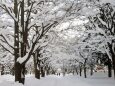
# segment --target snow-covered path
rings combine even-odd
[[[105,74],[101,73],[97,74],[92,77],[89,77],[85,79],[84,77],[80,77],[75,75],[76,76],[71,75],[67,75],[63,77],[64,76],[55,76],[57,75],[46,76],[45,78],[41,78],[41,80],[38,80],[32,77],[30,78],[29,76],[26,80],[26,82],[25,86],[39,86],[37,85],[42,86],[114,86],[115,84],[115,80],[112,78],[108,78]],[[34,81],[32,84],[32,79]]]
[[[76,75],[72,76],[74,75],[67,75],[63,77],[63,76],[50,75],[40,79],[41,80],[35,79],[33,75],[27,75],[26,78],[25,84],[24,86],[114,86],[115,84],[115,80],[112,78],[108,78],[107,75],[108,74],[100,73],[98,74],[97,74],[91,77],[90,75],[89,77],[85,79],[84,77],[80,77]],[[17,83],[14,82],[14,77],[10,75],[3,75],[5,76],[0,76],[0,86],[22,86],[24,85]]]
[[[32,81],[32,76],[31,78],[27,78],[26,81],[26,82],[25,86],[39,86],[37,85],[42,86],[91,86],[91,85],[84,82],[78,78],[75,79],[75,76],[73,80],[73,76],[64,76],[66,77],[60,76],[48,76],[45,78],[40,79],[42,80],[36,80],[35,78],[34,82],[36,83],[32,83],[31,79]],[[33,77],[33,79],[34,79],[34,78]]]

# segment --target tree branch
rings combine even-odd
[[[6,37],[1,34],[0,36],[3,38],[7,45],[8,45],[13,49],[15,48],[11,45],[10,44],[7,40]]]

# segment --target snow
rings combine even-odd
[[[28,57],[28,53],[23,57],[19,57],[17,60],[17,63],[18,61],[21,65]]]
[[[115,82],[113,78],[107,78],[107,73],[102,72],[98,72],[96,73],[92,76],[88,76],[88,78],[81,77],[77,75],[72,76],[74,75],[70,74],[63,76],[62,74],[59,76],[55,75],[51,75],[44,77],[46,78],[42,78],[39,80],[34,78],[34,75],[26,75],[26,79],[25,84],[24,86],[48,86],[46,85],[51,86],[114,86],[115,84]],[[15,84],[14,79],[14,77],[10,75],[2,75],[4,76],[0,76],[0,86],[23,86],[23,85],[16,82]]]
[[[14,77],[10,75],[2,75],[4,76],[0,76],[0,86],[22,86],[24,85],[17,83],[19,82],[14,82]]]

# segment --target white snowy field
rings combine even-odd
[[[108,78],[107,75],[102,72],[98,72],[100,73],[96,73],[94,76],[90,77],[92,76],[87,76],[89,77],[85,79],[85,78],[77,76],[78,75],[74,75],[74,76],[70,74],[71,75],[67,75],[63,77],[63,76],[50,75],[45,77],[46,78],[42,78],[39,80],[35,79],[33,75],[27,75],[26,78],[25,84],[24,86],[115,86],[115,82],[114,78]],[[15,83],[14,81],[14,77],[10,75],[2,75],[4,76],[0,76],[0,86],[23,86],[22,84]]]

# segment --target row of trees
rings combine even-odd
[[[115,23],[114,21],[115,13],[114,9],[115,9],[113,4],[109,3],[106,3],[102,4],[96,4],[97,7],[95,9],[97,10],[98,8],[98,11],[92,15],[87,16],[87,17],[89,21],[84,25],[86,29],[85,28],[84,34],[77,43],[77,45],[73,45],[78,49],[75,49],[78,54],[79,54],[80,58],[81,59],[77,59],[76,57],[76,61],[79,62],[79,67],[80,67],[79,71],[81,76],[81,71],[83,67],[84,71],[85,78],[87,77],[86,70],[88,63],[91,67],[91,76],[92,74],[92,67],[94,71],[94,66],[95,66],[98,60],[100,60],[100,64],[102,64],[106,66],[108,66],[108,77],[112,77],[112,70],[114,70],[114,78],[115,76],[115,26],[114,28]],[[92,64],[89,64],[90,63]]]
[[[114,70],[115,71],[115,65],[114,67],[115,60],[114,62],[115,54],[115,37],[114,16],[115,16],[114,5],[112,1],[103,3],[94,2],[93,5],[91,3],[90,8],[81,9],[83,10],[81,11],[92,10],[90,9],[94,10],[94,14],[86,12],[86,16],[83,14],[82,18],[84,15],[85,17],[83,18],[88,20],[88,21],[84,26],[85,30],[83,30],[81,31],[85,34],[79,34],[81,35],[79,39],[79,37],[77,37],[77,41],[71,45],[70,45],[72,48],[73,49],[72,52],[76,52],[76,58],[74,58],[75,59],[71,61],[73,62],[76,61],[76,66],[78,66],[77,62],[79,65],[78,69],[81,76],[81,71],[83,67],[84,71],[85,78],[86,77],[87,77],[86,71],[87,69],[87,65],[91,70],[91,76],[93,73],[94,68],[97,63],[101,65],[103,68],[103,66],[107,66],[108,68],[108,77],[112,77],[112,70]],[[75,29],[76,28],[70,25],[66,30],[73,29],[73,28]],[[100,0],[100,2],[103,2],[103,0]],[[98,60],[100,60],[100,63],[98,63]],[[73,65],[75,65],[74,63]],[[115,72],[114,73],[115,76]],[[70,49],[69,50],[70,52]]]
[[[95,51],[96,49],[98,53],[99,51],[106,54],[107,55],[106,57],[106,61],[109,62],[112,61],[113,71],[114,69],[114,76],[115,74],[115,51],[114,53],[115,49],[115,45],[114,47],[115,41],[114,43],[115,39],[115,31],[114,22],[115,24],[114,20],[115,14],[114,7],[109,3],[105,3],[107,4],[104,4],[100,6],[99,7],[99,13],[92,17],[89,17],[90,24],[88,26],[90,27],[86,28],[89,30],[85,31],[88,33],[89,37],[89,39],[86,39],[88,40],[90,39],[91,40],[92,38],[92,41],[90,42],[88,41],[89,44],[92,45],[93,48],[95,45]],[[108,63],[107,63],[110,67],[112,66]],[[111,77],[111,73],[109,76]]]
[[[25,66],[29,59],[33,56],[34,62],[35,72],[36,76],[35,74],[36,78],[38,73],[39,75],[39,66],[40,62],[38,58],[39,57],[40,57],[39,51],[41,50],[41,47],[46,46],[49,40],[47,40],[48,36],[47,32],[52,28],[53,28],[58,24],[74,17],[76,11],[79,11],[74,9],[78,6],[77,3],[79,1],[70,1],[58,0],[60,1],[54,0],[13,0],[0,0],[0,9],[2,9],[0,17],[4,15],[4,18],[8,18],[10,22],[6,23],[7,20],[3,20],[2,21],[3,17],[1,17],[1,24],[2,22],[1,29],[2,29],[0,33],[0,44],[2,48],[3,48],[11,54],[14,58],[15,81],[19,81],[19,83],[23,83],[24,85],[25,77]],[[9,29],[9,32],[5,32],[8,31]],[[74,12],[74,14],[71,13]],[[8,24],[11,23],[10,25]]]
[[[73,67],[73,65],[70,67],[77,68],[79,68],[80,74],[81,75],[82,68],[84,68],[85,77],[87,77],[86,74],[87,64],[89,63],[91,70],[92,71],[94,66],[95,60],[97,60],[98,59],[91,56],[93,55],[91,54],[100,52],[105,54],[109,57],[103,59],[106,59],[107,61],[103,63],[112,63],[114,71],[115,71],[115,41],[114,43],[115,31],[114,17],[115,15],[114,10],[114,6],[109,3],[103,4],[96,4],[100,1],[98,0],[85,0],[87,1],[81,0],[65,0],[32,0],[11,0],[3,1],[5,0],[0,0],[0,9],[2,9],[0,12],[0,16],[2,25],[0,25],[1,30],[0,33],[0,44],[3,49],[11,54],[14,59],[15,81],[19,81],[19,82],[24,84],[25,78],[25,68],[26,64],[29,60],[31,58],[33,59],[35,72],[35,77],[39,79],[40,77],[40,70],[42,74],[43,77],[44,75],[44,68],[49,74],[49,69],[54,69],[50,67],[52,63],[56,61],[58,63],[56,59],[53,52],[54,48],[46,55],[45,49],[48,44],[52,45],[52,43],[48,43],[51,41],[55,39],[54,35],[51,35],[51,30],[56,31],[59,27],[56,26],[60,26],[64,23],[75,21],[75,19],[83,17],[84,18],[88,20],[88,23],[84,25],[85,31],[83,28],[82,30],[82,34],[79,34],[79,36],[74,36],[78,38],[77,39],[74,43],[70,43],[70,45],[62,43],[62,53],[66,53],[64,52],[71,54],[71,52],[77,53],[74,55],[69,55],[70,56],[69,60],[65,60],[68,61],[68,62],[72,59],[71,61],[77,65],[77,67]],[[89,17],[88,13],[86,11],[87,7],[90,11],[89,7],[93,10],[98,10],[98,11]],[[76,29],[77,26],[70,24],[66,30],[66,31],[71,29]],[[62,64],[63,67],[65,63],[64,61],[63,63],[63,58],[59,59],[58,60],[60,60]],[[108,67],[110,71],[112,69],[110,64]],[[64,60],[68,54],[64,56],[63,54]],[[109,75],[111,78],[111,72],[109,71]],[[86,13],[86,15],[84,15],[84,10]],[[56,55],[59,55],[61,57],[60,53]],[[8,18],[8,20],[4,19]],[[63,32],[63,29],[62,31],[59,32]],[[53,58],[54,56],[53,60],[51,60]],[[8,24],[11,23],[10,25]],[[90,52],[93,51],[95,52]]]

